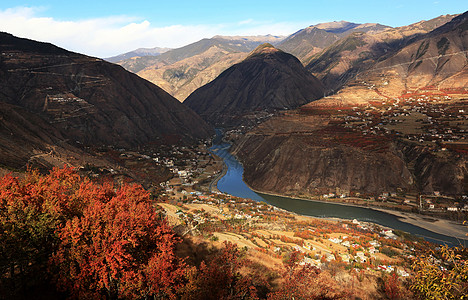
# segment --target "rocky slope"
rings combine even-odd
[[[406,26],[395,28],[388,28],[384,30],[362,31],[356,31],[330,45],[323,51],[313,56],[305,67],[322,81],[330,93],[339,89],[359,74],[375,66],[376,63],[387,58],[394,53],[421,36],[450,21],[455,16],[451,15],[444,15],[428,21],[423,21]]]
[[[384,193],[416,193],[431,194],[436,191],[446,195],[462,195],[468,191],[468,156],[446,151],[435,151],[431,147],[390,136],[368,135],[358,131],[348,129],[326,113],[312,113],[302,109],[280,117],[275,117],[265,122],[236,141],[233,152],[241,160],[244,167],[244,181],[258,191],[294,196],[317,196],[330,193],[343,194],[359,193],[376,197]]]
[[[310,26],[293,34],[278,44],[278,48],[284,51],[292,54],[298,58],[304,65],[308,64],[314,55],[320,52],[341,39],[354,32],[366,32],[373,33],[382,31],[390,27],[384,25],[371,23],[359,24],[343,21],[338,22],[322,23]]]
[[[225,71],[213,81],[192,93],[183,103],[201,115],[207,122],[217,125],[230,125],[239,124],[247,121],[246,115],[259,111],[269,111],[294,108],[322,97],[324,92],[321,83],[313,76],[307,72],[297,58],[279,50],[267,43],[258,47],[242,62],[231,67]]]
[[[396,189],[411,190],[413,186],[413,179],[404,162],[401,152],[396,150],[386,141],[382,141],[382,149],[378,151],[371,151],[358,147],[350,147],[349,142],[344,142],[351,132],[342,132],[325,116],[309,116],[298,113],[292,113],[283,117],[273,118],[247,134],[244,138],[237,143],[234,152],[242,161],[244,168],[244,180],[255,189],[265,192],[278,193],[288,195],[320,195],[326,193],[345,193],[356,192],[376,194],[383,192],[396,191]],[[354,140],[363,136],[353,136]]]
[[[117,62],[123,67],[156,84],[175,97],[182,102],[186,97],[196,89],[212,80],[229,67],[241,61],[247,56],[249,52],[262,43],[269,42],[274,44],[284,39],[281,37],[268,35],[266,36],[216,36],[210,39],[204,39],[186,46],[172,50],[157,56],[151,56],[135,57]]]
[[[454,18],[449,22],[427,34],[419,38],[400,49],[396,53],[377,64],[367,72],[363,73],[361,78],[385,78],[386,84],[379,88],[381,92],[390,97],[398,95],[407,90],[414,90],[423,87],[431,86],[437,89],[446,89],[463,88],[468,87],[468,79],[467,75],[468,65],[468,12]]]
[[[70,52],[52,45],[15,37],[6,33],[0,33],[0,86],[0,101],[3,118],[2,137],[12,136],[1,158],[4,164],[10,164],[12,159],[22,164],[26,154],[14,159],[15,153],[22,153],[28,149],[43,148],[47,145],[72,144],[76,141],[85,145],[110,145],[119,147],[130,147],[157,140],[163,141],[165,136],[173,135],[189,140],[209,137],[212,131],[210,127],[195,113],[158,87],[118,66],[93,58]],[[33,155],[30,150],[27,155]]]

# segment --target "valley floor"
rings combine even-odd
[[[443,219],[438,219],[425,215],[419,215],[412,213],[394,210],[375,207],[371,207],[357,204],[343,203],[335,201],[312,200],[300,198],[302,200],[308,201],[313,201],[336,204],[340,205],[353,206],[365,208],[369,208],[396,216],[403,222],[405,222],[439,234],[450,236],[459,239],[468,240],[468,224],[463,224],[454,221]],[[283,197],[289,197],[278,194],[268,193],[259,191],[254,192]]]

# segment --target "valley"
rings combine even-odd
[[[322,99],[269,120],[243,135],[233,135],[234,152],[241,160],[245,169],[244,180],[257,191],[290,196],[387,208],[454,218],[460,220],[466,220],[466,177],[467,117],[463,108],[467,106],[466,92],[458,90],[451,94],[431,94],[423,90],[420,95],[406,93],[395,101],[372,102],[361,106],[339,106],[333,97]],[[297,160],[285,158],[297,156]]]
[[[0,31],[0,299],[28,299],[37,294],[42,299],[279,299],[422,299],[459,298],[468,292],[468,11],[395,27],[380,24],[339,21],[314,24],[287,35],[216,35],[179,47],[138,48],[103,60],[55,46]],[[149,22],[133,23],[118,33],[123,36],[151,26]],[[195,30],[189,26],[179,25],[147,32],[146,39],[163,31]],[[239,29],[257,21],[250,19],[236,23]]]

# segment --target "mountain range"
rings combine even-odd
[[[371,33],[375,33],[383,31],[392,27],[379,24],[371,23],[360,24],[343,21],[338,22],[322,23],[310,26],[291,35],[277,45],[278,47],[286,52],[293,54],[303,62],[304,66],[308,64],[314,55],[320,52],[346,36],[354,32]]]
[[[210,82],[229,67],[242,61],[254,48],[263,43],[269,43],[284,51],[297,57],[310,72],[321,80],[330,94],[342,86],[360,70],[367,67],[384,55],[396,49],[409,40],[419,35],[424,34],[449,21],[454,16],[446,15],[427,21],[423,21],[406,26],[395,28],[375,23],[369,23],[359,24],[345,21],[322,23],[310,26],[300,30],[287,37],[277,36],[216,36],[210,39],[204,39],[186,46],[168,51],[159,56],[141,55],[131,57],[118,61],[112,60],[125,68],[154,83],[159,86],[182,102],[196,89]]]
[[[197,114],[158,87],[121,67],[98,59],[67,51],[53,45],[15,37],[6,33],[0,33],[0,72],[2,125],[0,131],[2,153],[0,164],[17,167],[23,166],[32,157],[56,147],[71,148],[78,144],[90,146],[108,145],[118,147],[130,147],[163,140],[165,136],[172,135],[178,136],[182,139],[193,140],[210,137],[212,130]]]
[[[171,48],[165,48],[155,47],[153,48],[139,48],[135,50],[126,53],[111,57],[107,58],[105,58],[105,60],[110,62],[115,63],[123,60],[146,56],[156,56],[166,52],[172,50]]]
[[[231,127],[259,125],[235,142],[235,152],[245,165],[245,180],[253,187],[263,191],[286,193],[325,190],[332,187],[375,193],[396,188],[414,191],[440,191],[457,194],[466,190],[467,157],[457,154],[449,157],[433,155],[430,147],[412,144],[399,138],[385,138],[378,148],[366,132],[344,126],[341,119],[329,116],[353,109],[363,110],[365,114],[382,105],[395,105],[415,94],[439,94],[448,99],[456,92],[463,96],[450,104],[450,110],[465,111],[467,81],[467,12],[456,16],[448,15],[393,29],[379,24],[357,24],[343,21],[313,25],[289,36],[229,37],[217,36],[153,56],[144,51],[119,63],[127,69],[151,79],[156,85],[118,66],[102,60],[70,52],[52,45],[18,38],[3,32],[0,37],[1,128],[0,133],[2,155],[0,165],[17,167],[24,166],[30,159],[57,150],[75,157],[83,155],[82,145],[122,147],[134,147],[153,142],[163,142],[170,136],[189,141],[211,137],[213,126]],[[349,137],[373,147],[349,147]],[[187,100],[182,103],[166,92]],[[463,136],[463,121],[457,130]]]
[[[256,190],[273,193],[308,196],[331,192],[348,193],[352,191],[377,194],[396,190],[420,193],[440,192],[444,194],[459,195],[468,192],[468,158],[465,153],[467,135],[466,118],[468,79],[468,60],[466,55],[468,44],[468,11],[445,22],[446,16],[428,25],[424,21],[412,27],[427,29],[444,22],[426,34],[409,34],[400,29],[395,33],[404,39],[395,43],[401,45],[386,48],[388,53],[375,60],[368,60],[362,71],[350,74],[346,84],[335,94],[305,105],[282,116],[274,117],[245,134],[236,144],[234,152],[244,164],[244,180]],[[342,59],[316,60],[321,63],[329,61],[335,66],[341,63],[348,57],[348,62],[353,60],[352,52],[362,53],[367,33],[354,33],[327,49],[343,45],[351,45],[336,52]],[[390,129],[400,123],[409,124],[399,128],[402,132],[392,133]],[[461,150],[446,152],[446,143]],[[335,69],[337,76],[343,76],[347,69]],[[380,33],[395,37],[394,29]],[[420,133],[423,128],[430,128],[424,134]]]
[[[128,70],[133,72],[161,87],[182,102],[196,89],[213,80],[223,71],[234,64],[241,61],[254,49],[259,45],[266,42],[276,44],[285,38],[281,36],[276,36],[268,35],[264,36],[215,36],[209,39],[204,39],[186,46],[168,51],[162,55],[154,56],[138,56],[116,62]]]
[[[451,15],[444,15],[428,21],[423,21],[407,26],[395,28],[387,28],[384,30],[360,31],[356,31],[328,46],[327,48],[311,57],[307,62],[306,67],[310,72],[319,78],[331,93],[339,89],[357,74],[374,66],[376,62],[383,60],[415,39],[450,21],[455,16]]]

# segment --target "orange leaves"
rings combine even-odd
[[[69,168],[51,170],[49,175],[43,176],[31,171],[21,180],[8,175],[0,179],[0,256],[2,269],[11,265],[11,274],[17,274],[19,269],[43,274],[47,268],[59,287],[70,292],[73,297],[141,298],[156,295],[160,297],[175,295],[175,289],[183,280],[181,273],[185,274],[185,265],[174,255],[174,248],[178,241],[174,234],[153,206],[148,193],[139,185],[126,185],[116,188],[110,183],[98,184],[81,177]]]
[[[87,198],[88,202],[84,208],[80,217],[69,220],[59,234],[60,242],[59,250],[52,256],[52,261],[57,267],[72,275],[67,277],[57,277],[58,282],[72,290],[77,295],[81,295],[86,290],[105,291],[109,295],[125,295],[131,297],[141,297],[149,292],[159,294],[163,289],[165,295],[170,290],[177,275],[176,269],[180,263],[173,253],[176,240],[173,233],[163,220],[159,220],[158,213],[151,204],[149,194],[138,185],[125,185],[115,191],[108,185],[99,190],[81,186],[79,190],[81,194],[86,191],[97,197]],[[68,266],[70,262],[78,266],[77,273],[68,272]],[[79,288],[74,287],[76,282],[80,282]],[[157,276],[162,280],[153,280]]]
[[[228,299],[257,299],[256,294],[256,290],[252,283],[252,279],[248,276],[242,276],[240,272],[245,263],[239,250],[236,245],[229,242],[224,242],[224,247],[209,263],[202,262],[196,275],[192,279],[190,283],[191,291],[185,294],[183,299],[205,299],[209,300]]]

